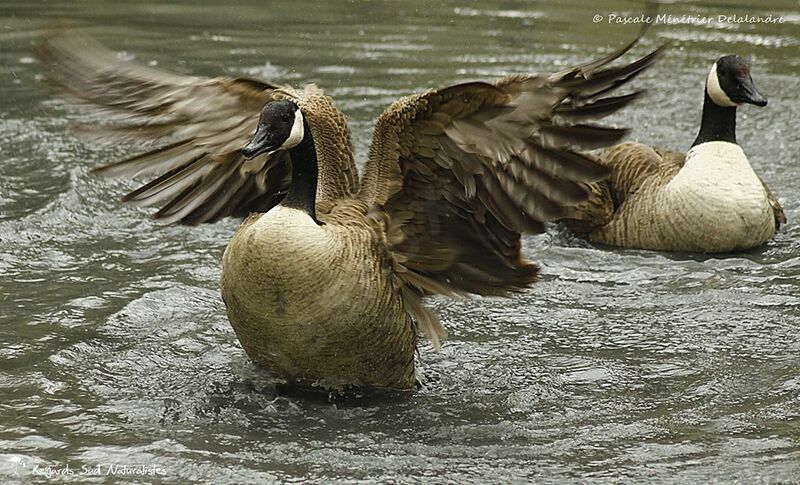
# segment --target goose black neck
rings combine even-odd
[[[700,130],[692,146],[693,147],[702,143],[713,141],[723,141],[736,144],[735,130],[736,120],[736,106],[728,107],[720,106],[712,101],[706,90],[705,96]]]
[[[318,177],[318,161],[312,134],[308,125],[304,120],[304,137],[300,143],[288,151],[292,165],[292,179],[288,194],[281,202],[282,206],[305,211],[316,223],[323,224],[317,220],[315,208]]]

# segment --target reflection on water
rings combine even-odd
[[[554,481],[575,478],[695,481],[702,479],[800,481],[800,338],[796,329],[800,304],[800,231],[795,221],[800,204],[796,105],[800,11],[795,2],[764,2],[758,9],[785,16],[785,24],[672,25],[654,27],[641,52],[668,38],[674,45],[662,63],[640,79],[649,96],[614,121],[634,127],[634,139],[684,150],[697,130],[703,78],[711,61],[722,53],[752,54],[754,81],[771,101],[765,110],[742,109],[738,138],[754,165],[780,199],[791,221],[765,248],[729,257],[700,257],[592,247],[554,226],[547,235],[525,239],[527,253],[544,266],[543,283],[511,300],[432,301],[452,335],[439,353],[425,346],[418,357],[426,387],[411,395],[382,396],[344,402],[277,392],[267,376],[248,361],[227,323],[218,293],[219,259],[237,221],[196,228],[164,226],[147,219],[149,211],[120,205],[117,198],[136,184],[126,180],[99,180],[88,174],[90,167],[127,155],[141,147],[100,145],[70,137],[66,126],[87,114],[61,101],[42,81],[42,67],[30,56],[35,33],[53,17],[81,27],[130,59],[184,73],[252,75],[288,83],[317,82],[349,116],[357,153],[366,154],[373,117],[398,96],[434,86],[516,72],[551,71],[604,52],[635,35],[637,27],[592,23],[592,7],[552,1],[330,3],[277,1],[233,6],[89,1],[77,9],[70,3],[0,5],[3,77],[0,86],[0,375],[0,474],[28,482],[35,467],[72,468],[78,481],[82,464],[156,465],[169,478],[234,483],[305,478],[311,481],[349,480]],[[673,14],[754,13],[743,0],[708,7],[699,2],[663,7]],[[636,3],[606,2],[599,13],[636,14]]]

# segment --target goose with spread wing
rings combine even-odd
[[[524,289],[536,280],[539,267],[521,257],[520,234],[543,232],[544,222],[563,217],[567,209],[587,199],[587,185],[608,175],[588,151],[618,142],[628,131],[587,123],[622,109],[641,93],[618,95],[613,92],[653,64],[660,49],[622,66],[615,63],[637,40],[601,59],[550,75],[514,75],[492,82],[472,82],[404,97],[391,105],[376,121],[363,177],[358,177],[345,117],[318,87],[291,88],[249,78],[204,78],[175,75],[120,60],[87,38],[63,31],[46,37],[37,48],[55,82],[83,100],[123,114],[126,124],[96,128],[119,140],[170,140],[154,150],[95,169],[100,175],[153,176],[153,180],[123,197],[126,202],[143,205],[161,204],[154,217],[190,225],[214,221],[227,216],[247,216],[224,251],[221,287],[230,323],[248,356],[286,382],[340,389],[349,386],[408,389],[415,385],[415,354],[419,330],[437,346],[446,333],[435,314],[422,303],[427,295],[506,295]]]

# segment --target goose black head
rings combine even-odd
[[[718,59],[711,68],[706,82],[706,91],[713,102],[719,106],[728,107],[733,107],[746,103],[762,107],[767,105],[767,99],[756,91],[751,77],[749,64],[744,59],[737,55],[728,55]]]
[[[303,114],[295,103],[285,100],[271,101],[265,105],[261,113],[255,135],[246,147],[242,148],[242,153],[246,158],[250,159],[264,153],[270,154],[280,150],[287,150],[296,146],[303,140],[305,133]]]

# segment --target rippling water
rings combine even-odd
[[[594,248],[554,226],[546,235],[526,238],[526,254],[543,265],[544,281],[515,299],[434,300],[452,337],[438,354],[425,344],[419,362],[426,386],[417,393],[341,402],[277,393],[264,373],[249,363],[227,322],[218,290],[221,253],[238,223],[232,220],[198,228],[164,226],[148,219],[149,210],[119,205],[117,198],[137,182],[95,179],[88,169],[139,150],[136,146],[105,146],[71,137],[66,127],[88,113],[65,103],[42,82],[43,67],[32,58],[31,47],[39,30],[55,17],[80,27],[131,59],[184,73],[262,76],[281,83],[320,83],[348,115],[358,154],[366,154],[372,119],[398,96],[433,86],[518,72],[549,71],[605,53],[635,35],[638,26],[592,23],[592,14],[637,14],[636,2],[607,2],[598,12],[580,3],[514,1],[365,3],[286,1],[253,2],[238,6],[111,2],[4,2],[0,7],[0,287],[0,472],[3,482],[48,481],[38,474],[70,468],[72,481],[101,481],[108,477],[82,475],[82,466],[143,466],[157,469],[163,480],[226,483],[284,480],[500,482],[582,480],[800,482],[800,226],[796,223],[800,207],[800,119],[797,115],[800,9],[797,2],[761,2],[757,12],[738,1],[706,7],[700,1],[662,7],[674,15],[772,14],[784,16],[784,24],[660,25],[651,31],[638,53],[669,39],[673,45],[663,61],[639,80],[650,95],[613,121],[634,127],[633,139],[686,150],[697,130],[703,79],[712,60],[724,53],[752,54],[754,83],[771,101],[767,108],[744,107],[739,116],[739,139],[754,166],[781,200],[790,221],[772,243],[751,252],[722,258]]]

